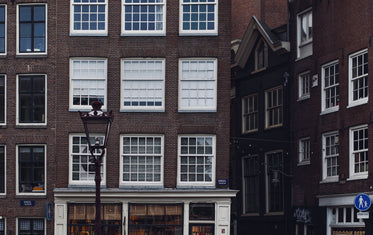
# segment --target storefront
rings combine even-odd
[[[103,189],[101,193],[101,215],[103,234],[112,235],[200,235],[229,235],[230,225],[230,210],[231,198],[235,196],[236,191],[230,190],[219,190],[193,191],[181,190],[139,191],[107,190]],[[55,194],[55,235],[90,235],[94,234],[95,211],[94,196],[94,192],[88,192],[76,191],[69,189],[56,189]]]
[[[358,211],[353,204],[355,198],[357,194],[347,195],[337,195],[319,196],[319,207],[326,207],[326,235],[365,235],[365,224],[362,219],[358,219],[357,215]]]

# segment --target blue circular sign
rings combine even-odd
[[[361,211],[365,211],[369,209],[371,205],[371,201],[369,196],[363,193],[356,195],[354,202],[355,208]]]

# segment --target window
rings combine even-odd
[[[179,204],[129,204],[128,213],[128,234],[163,234],[176,235],[183,234],[183,205]]]
[[[189,234],[192,235],[201,235],[199,234],[208,235],[213,235],[215,230],[215,204],[213,203],[190,203],[189,206],[189,223],[190,221],[189,228]]]
[[[5,162],[6,164],[5,153],[5,146],[0,146],[0,195],[3,194],[5,194],[6,176],[6,167]]]
[[[161,36],[165,36],[166,30],[165,24],[166,22],[166,0],[142,0],[141,2],[138,0],[122,0],[122,15],[124,18],[124,22],[122,22],[122,34],[127,36],[132,35]]]
[[[5,235],[5,220],[6,219],[2,218],[0,220],[0,235]]]
[[[179,111],[216,111],[216,92],[217,80],[217,61],[214,59],[181,59],[179,66]]]
[[[68,224],[68,235],[91,235],[95,234],[95,204],[68,204],[68,216],[67,220]],[[122,221],[121,223],[122,215],[122,204],[101,204],[101,222],[102,234],[118,235],[122,235]]]
[[[307,9],[297,15],[297,46],[298,44],[297,53],[297,57],[299,58],[303,58],[312,55],[312,49],[313,51],[312,44],[312,9]]]
[[[180,0],[180,35],[217,35],[218,31],[217,29],[218,21],[217,13],[218,11],[217,0]]]
[[[275,127],[282,126],[283,120],[283,96],[282,87],[278,87],[266,91],[266,95],[265,99],[266,103],[266,128],[270,128]]]
[[[0,55],[3,54],[5,55],[6,53],[6,41],[7,37],[6,33],[7,31],[6,16],[7,12],[6,10],[6,6],[4,5],[0,5]]]
[[[0,110],[0,125],[5,124],[6,122],[6,80],[4,75],[0,75]]]
[[[339,148],[339,137],[338,132],[331,132],[323,135],[323,180],[328,181],[337,181],[338,179],[338,172],[339,164],[338,166]]]
[[[215,136],[179,136],[179,148],[178,155],[179,153],[178,166],[178,185],[181,186],[187,185],[188,186],[215,186]]]
[[[19,218],[18,221],[18,235],[30,235],[28,234],[37,235],[44,235],[45,233],[45,220],[41,218],[35,219],[37,218]]]
[[[335,61],[322,66],[322,111],[337,111],[339,106],[339,68],[338,61]]]
[[[368,50],[367,49],[360,51],[349,56],[349,105],[352,106],[367,103],[368,101]]]
[[[299,164],[309,164],[310,162],[310,139],[308,136],[307,138],[303,138],[299,140]]]
[[[18,78],[18,124],[46,124],[46,80],[44,75],[19,75]]]
[[[75,110],[91,110],[91,105],[92,101],[98,100],[103,103],[102,110],[106,109],[107,75],[107,59],[94,59],[74,58],[69,62],[71,62],[70,77],[70,109]]]
[[[300,74],[299,75],[298,79],[299,89],[298,94],[299,100],[306,99],[310,97],[310,72],[308,71]]]
[[[18,193],[22,193],[45,194],[46,190],[46,184],[45,180],[46,173],[45,160],[46,156],[45,145],[21,145],[17,147],[18,153]]]
[[[267,199],[267,213],[274,212],[283,212],[284,190],[283,191],[284,184],[283,174],[278,174],[277,182],[273,182],[273,172],[278,171],[283,172],[283,156],[282,151],[275,151],[277,152],[266,153],[266,173]]]
[[[122,92],[121,111],[164,111],[165,81],[165,61],[161,59],[128,59],[122,60]]]
[[[18,5],[18,45],[17,52],[20,54],[46,54],[46,46],[47,42],[46,37],[47,33],[46,32],[47,27],[46,22],[47,8],[45,4],[36,4],[34,5],[26,4],[24,5]]]
[[[268,47],[264,40],[262,38],[258,43],[255,50],[255,69],[256,71],[259,70],[266,68],[268,65]]]
[[[242,132],[245,133],[255,131],[259,130],[258,129],[258,94],[254,94],[243,98],[242,101]]]
[[[74,0],[70,2],[72,3],[71,8],[70,21],[71,19],[70,28],[70,35],[95,36],[107,36],[107,26],[108,22],[107,17],[108,6],[107,0]]]
[[[121,183],[124,184],[130,184],[139,185],[143,184],[154,185],[162,185],[163,177],[163,136],[122,136],[121,139],[122,144],[121,153],[121,164],[122,168]]]
[[[368,177],[368,126],[366,125],[355,127],[350,129],[350,178],[364,178]]]
[[[95,180],[94,182],[95,174],[95,163],[93,162],[93,158],[90,153],[88,143],[85,135],[74,134],[70,136],[70,176],[69,178],[70,184],[79,185],[95,185]],[[106,170],[105,157],[103,157],[101,165],[101,185],[105,184],[105,174]],[[104,136],[95,135],[97,136],[90,136],[92,144],[94,143],[96,138],[102,143],[104,140]],[[100,154],[99,150],[95,150],[95,154],[99,155]]]
[[[259,213],[259,192],[260,178],[259,176],[260,168],[258,156],[249,156],[242,159],[243,184],[242,188],[243,198],[243,214],[252,213]]]

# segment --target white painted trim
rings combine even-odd
[[[134,135],[136,134],[132,134],[130,135],[120,135],[120,168],[119,185],[122,186],[141,186],[139,187],[148,186],[163,186],[164,180],[164,135],[150,134],[142,134]],[[159,182],[139,181],[123,181],[123,138],[125,137],[160,137],[161,139],[161,154],[159,155],[161,159],[161,175],[160,180]],[[144,154],[141,156],[151,156],[151,154]],[[154,154],[153,156],[158,156],[158,154]],[[127,155],[130,156],[137,156],[135,155]]]
[[[108,34],[108,8],[109,8],[108,4],[108,0],[105,0],[105,3],[103,4],[98,3],[100,2],[96,2],[96,5],[105,5],[105,30],[74,30],[74,9],[73,4],[74,6],[74,0],[71,0],[70,3],[70,22],[69,20],[70,26],[70,36],[107,36]],[[86,4],[79,3],[75,3],[75,5],[86,5]],[[94,3],[90,4],[87,5],[92,5],[94,4]]]

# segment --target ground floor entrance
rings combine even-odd
[[[174,190],[171,192],[154,191],[130,192],[125,192],[120,190],[107,192],[104,189],[101,195],[101,221],[103,234],[108,235],[229,235],[230,227],[230,210],[231,198],[237,192],[230,190],[210,190],[202,192],[181,190]],[[61,189],[55,191],[55,235],[95,235],[95,203],[94,193],[88,192],[74,191],[70,189]]]

